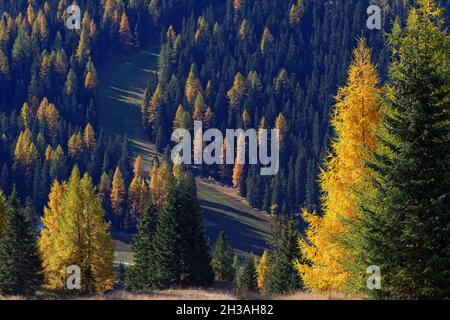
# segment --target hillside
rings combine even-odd
[[[154,145],[148,142],[148,138],[142,130],[140,108],[149,73],[156,72],[159,45],[155,45],[150,48],[119,57],[114,58],[99,70],[100,87],[99,96],[99,126],[107,134],[127,134],[133,156],[141,155],[148,170],[155,155],[159,154]],[[215,243],[219,233],[223,230],[229,238],[231,245],[237,253],[252,252],[259,256],[267,246],[266,241],[270,238],[271,224],[271,218],[266,214],[258,210],[253,210],[244,198],[237,196],[236,190],[201,180],[197,180],[199,199],[203,210],[206,233],[211,245]],[[116,257],[117,261],[130,262],[132,258],[130,243],[131,235],[124,233],[115,233]]]

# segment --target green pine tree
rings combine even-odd
[[[230,283],[233,281],[234,275],[234,271],[232,265],[233,262],[232,249],[229,244],[226,236],[223,231],[221,232],[216,243],[213,254],[211,264],[214,272],[215,280]]]
[[[237,280],[237,286],[236,291],[239,299],[246,299],[249,292],[256,291],[257,287],[257,280],[256,263],[255,258],[252,254],[247,254],[245,258],[242,266],[239,270]]]
[[[266,282],[266,290],[268,293],[281,294],[287,293],[301,288],[301,283],[294,265],[294,260],[297,259],[298,246],[299,235],[296,223],[293,218],[279,217],[275,222],[273,228],[273,239],[269,242],[272,252],[269,260],[270,268]]]
[[[185,173],[179,180],[170,187],[169,195],[158,220],[154,242],[155,285],[161,288],[177,286],[208,286],[212,283],[213,275],[208,245],[204,235],[204,231],[202,223],[200,207],[198,203],[197,195],[194,180],[190,174]]]
[[[390,39],[394,54],[394,59],[390,69],[390,81],[384,101],[384,115],[378,138],[380,146],[375,155],[375,160],[369,165],[373,172],[371,179],[361,195],[361,217],[353,227],[353,236],[349,250],[356,250],[360,259],[350,264],[353,276],[352,282],[374,298],[403,299],[450,298],[450,151],[450,63],[450,39],[444,28],[444,17],[442,11],[433,0],[420,0],[418,9],[411,9],[405,29],[396,24]],[[381,290],[367,290],[367,278],[366,269],[373,264],[381,269]]]
[[[138,224],[138,234],[134,237],[132,246],[134,254],[134,265],[128,269],[126,277],[126,285],[129,290],[146,290],[154,288],[154,273],[155,269],[153,261],[153,243],[158,219],[156,207],[150,202],[147,205],[143,215]]]
[[[41,272],[41,262],[38,257],[36,239],[31,219],[24,209],[20,208],[17,194],[15,189],[8,200],[3,235],[0,241],[0,294],[5,295],[22,295],[29,296],[34,294],[40,287],[43,279]]]

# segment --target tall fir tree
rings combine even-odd
[[[211,262],[214,273],[215,279],[216,281],[220,281],[230,283],[233,281],[234,274],[232,266],[233,261],[232,250],[228,242],[228,240],[223,230],[219,235],[219,236],[214,249]]]
[[[26,210],[20,208],[17,192],[14,189],[12,194],[8,200],[5,218],[5,225],[2,236],[0,240],[0,294],[5,295],[23,295],[28,296],[32,295],[40,288],[43,279],[41,262],[38,255],[34,226]]]
[[[302,285],[294,265],[294,261],[300,257],[297,251],[297,246],[299,239],[299,234],[297,229],[297,225],[294,219],[282,216],[277,218],[274,224],[272,233],[273,237],[269,244],[272,251],[269,262],[270,267],[265,284],[265,289],[268,293],[283,294],[288,293],[301,288]]]
[[[450,173],[450,76],[449,69],[450,37],[445,30],[443,12],[433,0],[420,0],[418,8],[411,9],[405,28],[395,25],[389,40],[394,54],[389,76],[390,80],[384,100],[382,124],[378,136],[379,147],[369,165],[372,173],[360,201],[361,215],[351,231],[354,236],[348,248],[359,253],[359,259],[351,264],[353,285],[375,298],[402,299],[445,299],[450,297],[450,237]],[[372,265],[378,266],[381,271],[381,288],[377,290],[366,290],[366,268]]]
[[[134,265],[129,268],[127,272],[126,285],[129,290],[144,290],[153,289],[155,286],[155,279],[154,248],[153,240],[154,241],[156,229],[158,221],[158,213],[156,208],[150,201],[146,207],[142,216],[138,224],[138,234],[134,237],[132,246],[134,254]]]

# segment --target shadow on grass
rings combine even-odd
[[[226,235],[233,249],[238,253],[250,252],[260,256],[266,248],[267,246],[266,242],[270,235],[265,231],[249,224],[249,223],[239,219],[239,216],[245,216],[253,219],[257,218],[248,214],[223,205],[218,204],[203,200],[201,200],[201,206],[202,206],[206,229],[206,234],[209,239],[211,247],[214,245],[220,232],[223,231]],[[226,212],[232,212],[234,215],[227,215]]]

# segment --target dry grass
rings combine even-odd
[[[172,289],[170,290],[154,291],[143,293],[132,293],[124,291],[118,291],[103,295],[97,295],[81,299],[85,300],[235,300],[236,298],[232,294],[215,290],[186,289],[180,290]]]
[[[212,300],[216,301],[237,300],[236,296],[230,291],[214,289],[207,290],[195,289],[171,289],[169,290],[154,291],[138,293],[132,293],[124,291],[114,291],[109,293],[86,296],[71,296],[73,297],[64,296],[60,297],[55,294],[41,294],[33,299],[40,300],[56,300],[60,299],[73,300]],[[364,297],[356,296],[351,296],[340,293],[331,293],[327,295],[316,294],[304,291],[300,291],[292,294],[275,296],[263,295],[256,293],[252,293],[248,295],[248,300],[288,300],[292,301],[313,300],[360,300]],[[18,296],[0,297],[0,300],[24,300],[28,298]]]

